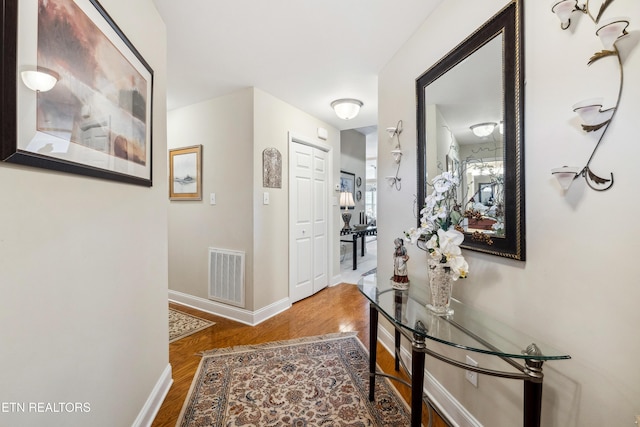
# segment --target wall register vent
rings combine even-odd
[[[244,276],[245,266],[245,252],[213,248],[209,248],[209,299],[243,308],[245,307],[245,280]]]

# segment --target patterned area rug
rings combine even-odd
[[[169,309],[169,341],[170,343],[209,327],[216,323],[187,314],[176,310]]]
[[[409,426],[409,410],[386,379],[381,378],[376,381],[375,402],[368,402],[368,354],[353,332],[279,342],[255,346],[236,347],[205,352],[178,420],[177,426],[393,426]]]

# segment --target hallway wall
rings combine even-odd
[[[26,411],[0,411],[0,426],[99,427],[130,426],[150,416],[148,404],[155,386],[171,379],[168,357],[167,290],[166,73],[166,29],[152,1],[101,0],[102,5],[154,70],[153,117],[153,184],[150,188],[21,166],[0,163],[0,322],[0,366],[0,403],[24,403]],[[60,402],[88,404],[83,411],[29,412],[29,403],[55,404]]]
[[[336,182],[338,175],[340,137],[337,130],[261,90],[254,88],[247,88],[231,94],[186,107],[170,111],[168,121],[169,147],[174,148],[197,144],[203,144],[203,201],[172,201],[169,210],[169,290],[197,297],[206,305],[208,296],[207,247],[246,251],[245,277],[246,281],[246,312],[254,314],[273,305],[277,311],[288,304],[288,203],[288,134],[292,132],[310,141],[319,141],[332,147],[334,169],[331,181]],[[262,155],[265,148],[278,148],[282,156],[282,188],[263,188]],[[329,225],[334,231],[330,233],[331,258],[329,262],[329,278],[339,276],[338,211],[336,206]],[[328,141],[321,141],[316,137],[318,126],[328,130]],[[216,206],[209,205],[210,192],[216,193]],[[268,205],[262,204],[265,191],[269,193],[270,201]],[[328,198],[334,207],[336,201]]]
[[[564,194],[550,170],[563,164],[583,166],[595,146],[594,136],[583,133],[570,106],[583,99],[605,95],[608,104],[615,100],[617,81],[616,67],[586,66],[590,56],[603,48],[588,17],[575,15],[571,29],[563,32],[548,3],[525,0],[525,152],[527,259],[526,263],[464,250],[470,267],[469,278],[455,283],[454,296],[571,355],[571,360],[545,363],[542,425],[548,427],[631,426],[640,412],[640,378],[637,366],[640,342],[637,338],[637,327],[640,323],[640,289],[635,269],[629,263],[639,251],[640,224],[632,214],[639,205],[634,190],[640,180],[640,170],[636,165],[640,152],[636,125],[640,112],[640,79],[626,78],[619,110],[591,166],[604,176],[612,170],[616,185],[602,194],[589,189],[581,178]],[[503,0],[475,2],[452,0],[443,2],[379,74],[379,124],[404,120],[404,141],[416,141],[416,108],[415,79],[505,5]],[[477,390],[463,379],[465,372],[428,360],[428,370],[484,426],[507,427],[521,424],[522,384],[480,376]],[[393,167],[389,157],[379,150],[379,243],[381,248],[416,222],[412,209],[416,192],[416,145],[404,144],[402,192],[386,188],[380,177],[389,174]],[[624,58],[625,77],[636,76],[640,70],[640,2],[630,0],[614,1],[603,17],[628,16],[631,22],[630,35],[618,43]],[[409,268],[412,286],[421,286],[427,278],[425,253],[411,246]],[[378,263],[381,277],[390,276],[390,264]],[[464,352],[452,352],[455,357],[464,359]]]
[[[359,213],[365,210],[365,202],[366,178],[365,174],[366,166],[366,136],[359,132],[353,129],[340,132],[341,144],[340,169],[354,174],[356,180],[359,176],[362,181],[360,188],[354,185],[355,191],[361,191],[362,197],[359,202],[354,195],[355,208],[352,211],[351,225],[359,223]]]

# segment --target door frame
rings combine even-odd
[[[291,155],[295,143],[314,148],[323,151],[327,153],[327,178],[328,182],[327,189],[327,204],[326,208],[327,220],[327,251],[326,268],[327,286],[332,286],[333,276],[332,274],[334,261],[333,259],[335,239],[336,239],[334,231],[335,225],[331,207],[333,206],[333,185],[334,179],[333,174],[334,166],[332,146],[302,135],[289,131],[288,134],[288,159],[287,164],[288,172],[288,239],[289,243],[288,248],[288,255],[289,299],[293,293],[294,281],[294,275],[292,261],[292,249],[295,245],[294,237],[294,229],[292,209],[292,179],[293,169],[291,166]]]

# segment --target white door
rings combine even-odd
[[[312,146],[293,141],[290,145],[289,165],[290,169],[290,256],[290,298],[292,303],[312,295],[328,285],[328,245],[327,241],[328,221],[328,153]]]
[[[327,153],[318,149],[313,148],[313,207],[314,211],[313,220],[313,292],[314,294],[328,285],[327,261],[328,255],[328,244],[327,240],[328,220],[328,205],[327,196],[328,188],[327,179],[328,175],[327,170]]]

